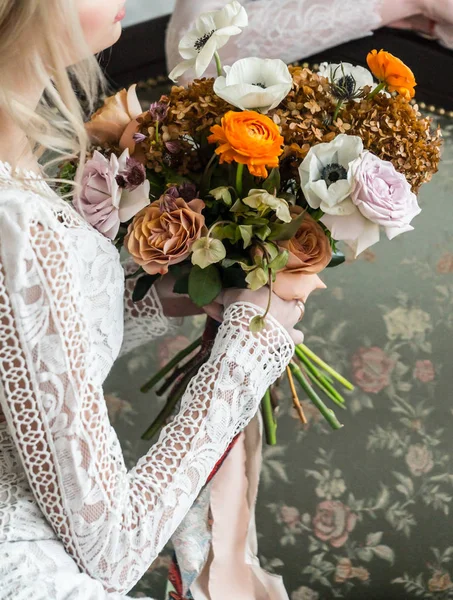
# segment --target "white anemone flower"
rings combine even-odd
[[[214,91],[218,96],[231,104],[243,110],[255,109],[265,114],[278,106],[289,93],[293,84],[292,77],[287,66],[281,59],[264,59],[251,57],[239,60],[231,66],[225,66],[226,77],[217,77],[214,86]]]
[[[357,209],[350,197],[355,185],[354,172],[354,162],[363,154],[363,143],[360,137],[343,134],[339,134],[334,140],[328,143],[320,143],[311,148],[299,168],[302,189],[306,199],[312,209],[321,209],[324,213],[332,215],[344,215],[352,213]]]
[[[241,33],[243,28],[248,25],[248,17],[244,8],[237,0],[233,0],[220,10],[202,14],[196,21],[193,28],[183,37],[179,44],[179,53],[184,60],[174,68],[169,76],[174,82],[189,70],[193,70],[197,78],[202,77],[219,49],[226,45],[230,38]]]
[[[370,87],[372,91],[377,85],[374,81],[373,76],[369,70],[360,66],[356,66],[349,63],[334,63],[330,64],[325,62],[319,66],[319,75],[328,78],[332,86],[333,94],[341,99],[360,101],[363,88]]]

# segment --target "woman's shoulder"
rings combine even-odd
[[[0,177],[0,224],[5,221],[21,224],[29,223],[33,221],[37,221],[50,226],[58,223],[58,217],[49,202],[49,198],[45,196],[44,189],[42,192],[34,187],[29,189],[20,182],[15,182],[11,180],[4,181]]]

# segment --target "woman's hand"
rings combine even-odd
[[[165,316],[170,317],[182,317],[206,314],[219,321],[223,320],[222,319],[223,306],[216,302],[214,302],[207,306],[201,308],[194,304],[187,294],[178,294],[173,291],[176,280],[170,273],[165,275],[154,284],[163,308]]]
[[[304,313],[304,305],[301,301],[293,300],[289,301],[283,300],[275,294],[273,294],[269,313],[286,329],[296,345],[303,343],[304,339],[304,334],[294,327],[302,320]],[[263,309],[263,315],[269,302],[269,288],[266,286],[257,291],[253,291],[246,289],[229,289],[222,292],[220,296],[216,299],[216,302],[222,304],[225,310],[232,304],[243,302],[249,302]]]

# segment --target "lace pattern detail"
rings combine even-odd
[[[241,35],[233,37],[221,52],[223,64],[231,64],[240,58],[251,56],[279,58],[288,63],[296,61],[348,41],[368,35],[381,25],[380,9],[382,0],[241,0],[249,15],[249,25]],[[193,21],[203,12],[221,9],[224,4],[223,0],[193,0],[189,3],[185,0],[178,0],[167,34],[167,55],[169,68],[173,68],[181,59],[178,52],[178,43],[181,38],[190,28]],[[208,73],[215,75],[215,66]]]
[[[136,584],[179,525],[205,483],[211,471],[235,435],[244,428],[256,412],[265,390],[284,370],[293,353],[293,342],[276,321],[269,319],[268,328],[254,337],[249,331],[249,321],[262,310],[244,303],[230,307],[210,358],[190,384],[182,400],[179,414],[163,431],[156,445],[128,472],[115,434],[109,422],[101,385],[121,346],[124,274],[113,245],[79,221],[63,201],[50,205],[48,199],[34,192],[12,188],[0,190],[0,401],[19,461],[11,461],[12,446],[5,437],[0,438],[0,469],[13,475],[0,492],[7,502],[0,515],[0,539],[20,540],[21,533],[8,526],[24,508],[15,506],[13,500],[30,489],[38,506],[26,516],[36,540],[57,546],[61,543],[82,571],[101,584],[102,588],[114,594],[124,594]],[[44,516],[59,539],[52,540]],[[57,572],[61,563],[55,553]]]
[[[165,316],[160,299],[154,285],[142,301],[134,303],[132,299],[136,278],[127,278],[125,285],[125,294],[124,339],[121,351],[122,356],[145,344],[153,339],[170,334],[176,327],[176,319],[170,319]],[[133,261],[129,260],[124,264],[124,268],[126,276],[133,274],[137,270],[137,266]]]

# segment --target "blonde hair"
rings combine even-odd
[[[47,149],[53,157],[45,162],[44,169],[48,176],[52,165],[73,158],[80,158],[80,163],[84,165],[89,142],[84,126],[85,114],[92,111],[101,91],[106,89],[105,80],[97,61],[87,46],[74,0],[0,0],[0,108],[26,135],[35,154],[41,155]],[[30,108],[18,89],[17,72],[25,82],[33,81],[45,91],[36,110]],[[65,63],[69,47],[74,49],[74,54],[88,57],[68,69]]]

